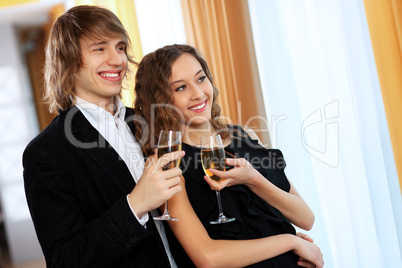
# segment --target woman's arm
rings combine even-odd
[[[222,171],[211,169],[210,170],[213,174],[226,179],[219,182],[213,181],[207,176],[203,177],[213,189],[221,190],[225,187],[241,184],[243,184],[250,188],[253,192],[265,201],[282,212],[287,219],[300,228],[306,230],[310,230],[312,227],[315,219],[314,214],[298,193],[294,186],[290,182],[290,188],[289,193],[284,191],[276,186],[264,177],[256,170],[252,166],[247,160],[241,158],[237,159],[226,159],[226,164],[235,166],[236,167],[228,171]]]
[[[235,166],[235,168],[229,171],[224,172],[211,170],[215,175],[225,179],[218,183],[205,176],[204,179],[210,184],[211,188],[219,190],[223,189],[225,187],[239,184],[243,184],[247,186],[257,195],[271,205],[280,210],[289,221],[300,228],[306,230],[310,230],[314,223],[315,218],[313,213],[307,204],[306,204],[290,181],[290,189],[288,193],[277,187],[265,178],[256,170],[252,166],[246,159],[233,159],[229,158],[226,162],[228,165]],[[251,139],[257,140],[260,145],[263,146],[260,140],[254,131],[248,128],[244,128],[245,131]]]
[[[172,197],[169,201],[169,205],[170,213],[179,219],[179,221],[169,221],[170,226],[178,240],[181,244],[191,259],[197,267],[242,267],[268,259],[275,257],[288,251],[292,250],[302,258],[314,263],[318,267],[322,267],[322,255],[319,248],[314,244],[294,235],[288,234],[278,235],[259,239],[247,240],[214,240],[210,238],[207,232],[195,213],[189,201],[185,188],[184,178],[181,179],[182,191]]]
[[[252,179],[247,185],[254,193],[273,206],[282,212],[287,219],[294,224],[300,228],[306,230],[310,230],[314,223],[315,217],[313,213],[309,207],[301,197],[291,182],[289,180],[290,186],[289,193],[284,191],[272,184],[272,183],[261,176],[263,178]]]

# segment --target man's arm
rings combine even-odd
[[[82,201],[78,199],[77,193],[72,178],[68,178],[60,165],[69,165],[67,157],[65,163],[57,163],[46,150],[38,147],[28,146],[23,155],[25,190],[28,203],[37,234],[49,267],[103,267],[112,266],[141,242],[152,235],[136,220],[127,203],[126,196],[124,196],[98,217],[88,223],[84,214]]]

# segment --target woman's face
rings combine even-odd
[[[174,98],[174,104],[179,111],[182,118],[183,123],[193,126],[203,126],[211,117],[211,111],[213,99],[213,87],[200,64],[194,56],[188,53],[184,53],[172,64],[172,75],[170,81],[170,85]]]

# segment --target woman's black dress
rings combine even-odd
[[[242,240],[266,237],[286,233],[295,234],[295,229],[288,220],[281,212],[264,201],[251,191],[247,186],[239,185],[224,188],[221,192],[222,203],[224,214],[228,217],[236,217],[235,221],[222,224],[210,224],[209,222],[218,218],[218,207],[216,195],[203,178],[205,174],[200,161],[200,148],[183,143],[182,149],[187,153],[181,162],[187,193],[192,206],[211,238],[216,239]],[[226,157],[244,158],[252,164],[254,168],[275,185],[285,191],[289,191],[290,185],[284,172],[285,164],[281,151],[273,149],[267,149],[259,145],[256,140],[252,140],[240,126],[230,126],[232,139],[230,145],[225,147]],[[290,251],[276,257],[250,266],[251,267],[299,267],[297,263],[298,257]]]

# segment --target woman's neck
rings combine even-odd
[[[206,122],[205,124],[193,126],[189,125],[183,125],[182,128],[182,142],[183,142],[190,145],[199,147],[200,145],[201,137],[211,136],[216,134],[216,130],[213,127],[209,122]],[[230,142],[230,138],[226,138],[228,139],[223,140],[223,142],[225,146],[229,144]]]
[[[186,125],[188,124],[182,126],[182,141],[190,145],[196,146],[200,146],[200,143],[201,137],[213,135],[214,131],[215,131],[211,124],[210,125],[209,122],[204,124],[195,126],[190,125]]]

